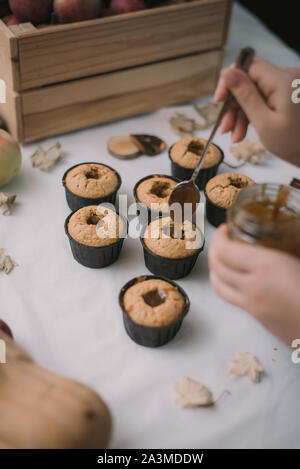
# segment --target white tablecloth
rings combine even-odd
[[[60,179],[68,167],[84,161],[99,161],[114,166],[123,177],[122,193],[128,194],[132,203],[132,188],[138,179],[153,172],[170,173],[170,167],[167,152],[154,158],[143,157],[130,161],[120,161],[107,154],[106,141],[110,136],[134,133],[153,133],[161,136],[171,145],[177,138],[166,121],[171,109],[165,109],[158,112],[63,136],[60,140],[67,155],[48,175],[32,168],[28,159],[37,145],[23,147],[23,168],[18,177],[4,189],[18,194],[18,203],[12,217],[0,217],[0,243],[20,265],[10,275],[0,274],[0,316],[10,324],[16,339],[40,364],[54,371],[71,377],[90,385],[102,395],[111,408],[114,420],[112,448],[233,448],[300,447],[299,414],[300,366],[291,362],[291,351],[266,331],[246,313],[226,303],[217,297],[209,283],[207,263],[207,247],[215,231],[209,224],[205,225],[206,249],[189,278],[178,281],[191,298],[191,309],[177,337],[168,345],[159,349],[149,349],[138,346],[126,336],[118,303],[118,291],[131,277],[147,273],[139,240],[127,239],[119,262],[103,270],[92,270],[82,267],[73,260],[63,226],[69,212]],[[251,44],[258,53],[279,65],[299,66],[299,57],[242,8],[235,6],[226,62],[232,62],[241,46]],[[185,375],[196,379],[210,387],[216,397],[225,389],[231,390],[231,395],[222,399],[215,407],[187,410],[176,407],[173,384]],[[230,357],[241,351],[254,352],[266,370],[266,375],[260,384],[252,384],[247,378],[233,379],[227,376]],[[268,181],[288,183],[294,175],[300,177],[300,170],[271,156],[263,166],[244,166],[243,171],[258,182]],[[230,143],[228,137],[217,135],[216,142],[228,153]],[[172,109],[181,109],[192,114],[192,106],[177,106]],[[55,142],[55,137],[44,142],[46,148]],[[207,130],[199,135],[207,136]]]

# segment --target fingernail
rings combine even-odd
[[[239,84],[241,79],[239,74],[234,70],[232,69],[230,69],[226,71],[223,76],[225,82],[228,88],[233,88]]]

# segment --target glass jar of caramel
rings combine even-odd
[[[243,189],[238,195],[233,206],[227,211],[227,220],[229,227],[229,232],[232,239],[253,244],[260,245],[284,251],[296,256],[300,257],[300,190],[287,186],[275,184],[254,184]]]

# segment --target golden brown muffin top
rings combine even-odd
[[[68,224],[68,232],[70,236],[78,242],[87,246],[100,247],[110,245],[116,242],[120,237],[124,235],[126,229],[124,221],[112,210],[104,206],[98,206],[94,205],[90,206],[84,207],[76,211],[70,218]]]
[[[148,249],[157,254],[163,257],[170,258],[182,258],[190,256],[196,253],[203,246],[203,237],[199,229],[194,226],[190,221],[186,220],[183,226],[177,227],[177,229],[170,217],[163,217],[155,220],[149,224],[145,231],[143,240]]]
[[[170,152],[171,159],[176,163],[181,166],[186,168],[195,169],[199,161],[205,147],[207,140],[202,138],[192,137],[187,137],[182,139],[173,145]],[[209,148],[206,156],[203,163],[202,169],[209,168],[217,164],[221,161],[222,155],[221,151],[214,145],[212,143]]]
[[[103,165],[94,163],[87,163],[76,166],[68,172],[65,179],[65,184],[70,191],[76,195],[88,198],[99,198],[107,196],[116,190],[119,184],[119,180],[117,174],[111,169]]]
[[[179,319],[183,314],[186,304],[186,300],[178,289],[168,282],[158,279],[149,279],[147,280],[139,281],[132,286],[128,288],[123,297],[123,305],[125,310],[134,322],[141,325],[151,327],[159,327],[168,325]]]
[[[165,213],[169,212],[169,205],[168,203],[170,195],[177,182],[169,177],[161,175],[154,175],[156,176],[151,176],[140,183],[137,188],[136,193],[138,200],[145,205],[148,209],[152,209],[154,211]]]
[[[210,200],[221,207],[228,209],[232,206],[235,199],[237,195],[243,188],[248,186],[254,184],[254,181],[249,177],[239,173],[231,172],[220,174],[210,179],[206,185],[206,193]]]

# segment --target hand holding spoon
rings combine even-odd
[[[194,171],[190,180],[181,182],[175,186],[169,198],[169,206],[176,203],[180,203],[182,210],[182,220],[186,219],[185,215],[184,204],[191,204],[192,212],[194,213],[200,200],[200,193],[198,188],[195,183],[203,162],[215,135],[222,120],[229,108],[234,97],[230,91],[219,114],[216,122],[202,154],[197,166]],[[252,48],[248,47],[241,50],[236,62],[236,66],[247,73],[254,57],[255,52]],[[174,219],[174,213],[172,209],[171,215],[172,214]],[[188,209],[189,214],[191,213]]]

